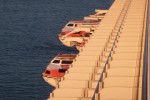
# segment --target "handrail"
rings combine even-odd
[[[150,39],[148,39],[148,75],[147,80],[148,84],[147,82],[148,87],[147,85],[148,88],[147,91],[148,89],[147,94],[147,100],[150,100],[150,46],[149,42],[150,44]],[[150,14],[150,0],[148,0],[148,18],[147,16],[148,20],[147,30],[148,34],[147,38],[150,37],[150,18],[149,20]]]
[[[149,0],[147,1],[148,5],[148,10],[147,10],[146,14],[147,12],[147,17],[146,21],[147,21],[146,25],[145,40],[144,53],[143,68],[143,77],[142,88],[143,86],[142,91],[142,100],[150,100],[150,90],[149,83],[150,85],[149,80],[150,71],[149,73],[150,70],[149,57],[150,53],[149,55],[150,49],[150,44],[149,46],[150,41],[149,36],[150,38],[150,32],[147,30],[150,28],[149,25],[149,20],[150,14],[149,16],[150,12],[150,11],[147,11],[150,10],[149,3],[150,3]]]
[[[150,71],[149,73],[150,69],[150,43],[149,45],[150,41],[150,24],[149,26],[150,22],[150,18],[149,20],[150,14],[150,0],[148,0],[148,18],[147,16],[148,20],[146,21],[148,21],[147,25],[148,24],[147,26],[148,36],[147,35],[148,41],[148,72],[147,77],[148,75],[147,79],[148,80],[147,83],[148,81],[147,86],[148,84],[147,88],[148,86],[147,91],[147,100],[150,100]]]

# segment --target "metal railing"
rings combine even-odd
[[[148,69],[147,73],[148,71],[147,77],[148,75],[147,80],[148,80],[147,83],[148,86],[146,87],[148,88],[147,91],[147,100],[150,100],[150,71],[149,73],[150,69],[150,58],[149,60],[150,56],[150,43],[149,45],[150,41],[150,24],[149,26],[150,22],[149,18],[150,16],[150,0],[148,2],[148,18],[147,16],[148,20],[146,21],[148,21],[147,25],[147,29],[148,37],[147,35],[148,41]]]
[[[147,1],[148,5],[147,3],[148,8],[147,12],[145,13],[147,13],[146,26],[145,40],[144,53],[143,68],[143,79],[142,88],[143,86],[142,91],[142,100],[150,100],[150,82],[149,84],[150,78],[150,71],[149,73],[150,69],[150,62],[149,64],[150,60],[149,62],[150,58],[149,60],[150,52],[150,44],[149,46],[150,40],[150,30],[149,32],[150,28],[149,23],[150,11],[150,7],[149,6],[150,0]]]

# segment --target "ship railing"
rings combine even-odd
[[[150,23],[149,22],[150,18],[149,20],[150,14],[150,0],[147,0],[147,5],[148,9],[146,13],[147,13],[147,16],[146,23],[147,21],[146,26],[145,40],[144,53],[143,68],[143,75],[142,90],[142,100],[150,100],[150,43],[149,45],[150,41],[150,24],[149,26]]]

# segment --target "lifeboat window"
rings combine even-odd
[[[47,70],[45,73],[48,74],[50,74],[50,71]]]
[[[51,63],[60,63],[60,60],[55,60]]]
[[[61,73],[65,73],[66,69],[59,69],[60,74]]]
[[[69,24],[66,26],[72,27],[75,25],[73,24]]]
[[[72,64],[73,61],[62,61],[62,64]]]

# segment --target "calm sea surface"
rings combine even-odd
[[[62,45],[57,38],[57,34],[59,33],[61,29],[69,20],[74,19],[81,19],[85,16],[94,13],[95,8],[108,9],[114,0],[0,0],[0,100],[46,100],[50,93],[54,88],[43,81],[41,74],[44,70],[49,62],[53,57],[59,53],[77,53],[77,50],[74,48],[69,48]]]

